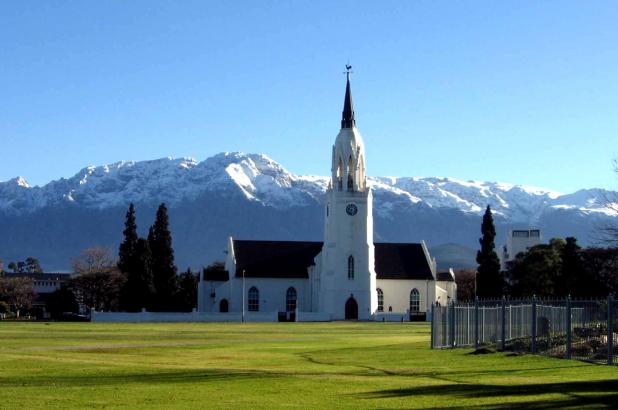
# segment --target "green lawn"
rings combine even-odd
[[[121,324],[0,322],[0,408],[34,409],[39,408],[271,408],[275,407],[306,408],[423,408],[440,407],[463,408],[573,408],[618,406],[618,368],[528,355],[511,357],[505,354],[470,355],[470,350],[429,350],[429,327],[425,324],[351,323],[302,324],[292,323],[255,324]]]

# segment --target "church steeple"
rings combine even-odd
[[[350,81],[351,65],[346,65],[347,73],[346,71],[347,79],[346,90],[345,95],[343,112],[342,113],[341,128],[351,128],[355,127],[355,120],[353,104],[351,89]]]

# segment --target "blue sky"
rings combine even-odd
[[[0,181],[23,175],[32,185],[71,175],[87,165],[185,155],[201,160],[221,151],[264,152],[294,173],[326,175],[330,171],[330,148],[338,131],[344,92],[344,64],[349,61],[354,66],[353,91],[358,126],[366,143],[368,175],[443,176],[534,185],[564,192],[591,187],[618,188],[611,162],[618,154],[618,4],[614,2],[519,1],[421,2],[306,1],[162,2],[152,1],[20,1],[0,3]]]

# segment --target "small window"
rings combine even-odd
[[[377,290],[377,302],[378,300],[377,311],[379,312],[383,312],[384,310],[384,297],[383,292],[379,287]]]
[[[255,287],[251,287],[248,292],[248,311],[259,311],[259,292],[257,288]]]
[[[420,310],[420,295],[419,291],[415,288],[410,292],[410,312],[412,313],[419,312]]]
[[[294,287],[291,287],[287,289],[286,294],[286,311],[288,312],[292,312],[296,310],[297,304],[297,293]]]
[[[352,255],[350,255],[348,259],[348,279],[354,279],[354,273],[355,275],[354,268],[354,259]]]

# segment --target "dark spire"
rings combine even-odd
[[[346,65],[347,73],[346,71],[347,78],[347,82],[345,95],[343,112],[342,113],[341,128],[353,128],[355,125],[355,120],[351,89],[350,82],[350,72],[351,66]]]

